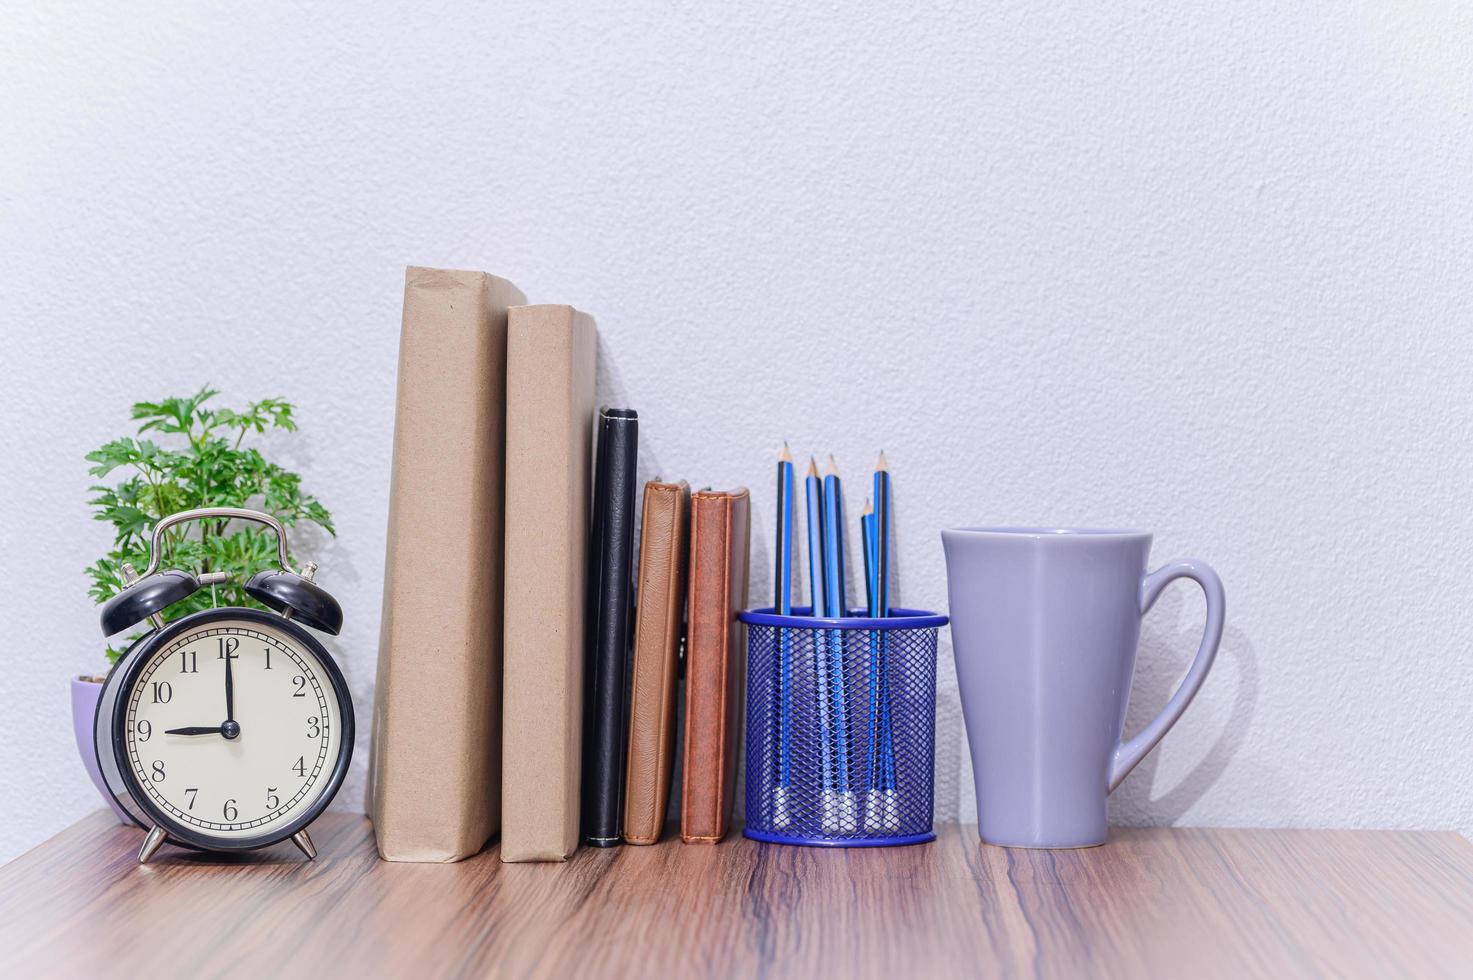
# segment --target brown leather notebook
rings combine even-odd
[[[645,484],[631,684],[628,755],[625,791],[624,840],[631,844],[654,844],[660,840],[669,796],[673,761],[676,720],[675,705],[679,650],[684,623],[688,553],[687,530],[690,494],[687,482],[667,483],[652,481]]]
[[[749,498],[746,488],[728,492],[702,491],[692,495],[690,576],[686,684],[686,712],[681,829],[682,840],[688,843],[716,843],[728,830],[734,797],[739,723],[745,667],[744,633],[736,617],[747,602],[749,534]]]

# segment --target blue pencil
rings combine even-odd
[[[807,528],[807,538],[810,580],[810,597],[813,616],[825,616],[824,595],[825,590],[823,514],[822,489],[815,460],[811,457],[805,481]]]
[[[869,720],[867,746],[865,821],[867,827],[877,826],[881,822],[880,810],[879,658],[879,631],[870,630],[867,635],[869,659],[868,687],[869,691],[868,716]],[[860,518],[864,557],[867,614],[871,617],[877,616],[877,605],[875,547],[875,517],[871,509],[870,502],[867,498]]]
[[[778,614],[786,616],[792,613],[792,546],[794,507],[794,469],[790,450],[785,442],[779,459],[777,473],[777,499],[775,593],[774,607]],[[779,827],[787,825],[787,789],[790,785],[791,767],[791,635],[788,629],[779,629],[779,658],[778,775],[774,804],[774,822]]]
[[[846,602],[847,583],[844,560],[844,526],[841,483],[834,458],[830,456],[823,480],[825,572],[825,590],[827,614],[832,617],[842,617],[847,615]]]
[[[812,456],[805,480],[808,558],[810,577],[810,596],[813,616],[820,617],[827,615],[825,596],[826,589],[824,531],[823,491],[816,464]],[[834,792],[835,781],[833,757],[833,726],[829,698],[828,655],[825,630],[814,630],[811,646],[813,650],[818,714],[820,727],[820,750],[823,797],[826,801]]]
[[[846,686],[844,676],[844,638],[842,630],[830,630],[830,665],[828,673],[829,698],[833,708],[833,739],[836,799],[824,802],[825,817],[831,828],[842,832],[854,830],[856,822],[855,802],[850,788],[848,768],[848,730]],[[823,481],[826,608],[830,617],[846,616],[846,583],[843,552],[844,526],[842,499],[842,486],[834,459],[831,455]]]
[[[880,778],[878,787],[884,794],[882,824],[887,827],[898,827],[899,815],[895,794],[896,784],[889,681],[888,648],[888,631],[880,631],[878,641],[879,733]],[[875,616],[886,617],[890,616],[890,586],[889,559],[892,526],[891,481],[885,456],[881,450],[873,478],[875,506],[874,535],[875,585]]]
[[[890,590],[889,559],[891,524],[891,485],[887,462],[882,450],[878,458],[873,478],[875,509],[875,566],[877,608],[875,615],[886,618],[890,613]]]
[[[864,548],[866,595],[866,604],[867,614],[872,617],[877,615],[877,604],[875,552],[875,516],[872,510],[870,500],[866,498],[864,510],[861,515],[861,529]]]
[[[792,546],[794,507],[794,471],[792,457],[788,446],[785,442],[777,466],[777,501],[775,591],[774,607],[779,615],[791,615],[792,595]]]

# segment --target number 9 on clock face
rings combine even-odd
[[[351,705],[340,671],[314,638],[288,620],[242,609],[201,613],[174,624],[130,666],[115,709],[114,752],[134,801],[175,840],[208,848],[246,848],[285,838],[311,821],[324,809],[340,785],[351,750]]]

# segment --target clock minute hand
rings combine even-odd
[[[225,689],[227,724],[233,721],[233,694],[234,688],[233,684],[232,657],[228,652],[226,658]]]
[[[222,726],[190,726],[167,730],[164,734],[173,734],[190,736],[216,734],[217,735],[222,734]]]

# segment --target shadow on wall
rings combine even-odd
[[[772,514],[759,513],[757,508],[751,507],[749,511],[749,544],[747,609],[773,605],[776,568],[774,547],[776,532]],[[746,670],[744,665],[740,682],[743,693],[737,702],[744,707],[738,721],[737,775],[735,793],[734,820],[739,823],[745,820],[746,731],[747,723],[745,690],[747,685]],[[692,492],[708,485],[702,482],[699,487],[693,484]],[[745,626],[743,626],[743,645],[746,641]]]
[[[1256,653],[1246,635],[1229,624],[1225,629],[1216,662],[1199,695],[1178,724],[1110,796],[1110,823],[1128,826],[1168,826],[1176,824],[1215,783],[1248,736],[1259,697],[1260,673]],[[1185,630],[1176,630],[1184,602],[1180,590],[1172,589],[1165,592],[1145,621],[1125,727],[1127,739],[1149,723],[1174,693],[1200,641],[1200,625],[1195,621]],[[1230,681],[1229,674],[1235,674],[1237,690],[1218,736],[1193,769],[1174,786],[1159,796],[1153,796],[1162,748],[1201,707],[1204,692]],[[1222,669],[1230,662],[1232,671]]]
[[[940,629],[938,639],[934,788],[934,811],[937,821],[957,820],[965,811],[964,802],[969,806],[973,791],[970,783],[964,784],[963,774],[964,758],[967,754],[964,738],[965,731],[950,630],[949,626]],[[943,611],[948,611],[945,604],[941,604]]]
[[[640,557],[644,485],[651,480],[673,481],[684,478],[689,480],[688,475],[665,473],[652,447],[652,419],[641,412],[635,479],[635,531],[633,540],[631,584],[637,591]],[[597,333],[596,381],[596,408],[631,408],[638,412],[641,408],[639,397],[630,395],[603,333]],[[672,782],[667,810],[667,819],[675,821],[679,817],[683,775],[684,683],[677,686],[675,709],[675,738]],[[589,425],[595,427],[591,445],[596,453],[597,431],[597,414],[589,420]]]
[[[596,381],[596,406],[600,408],[631,408],[639,413],[641,408],[639,397],[628,392],[611,351],[603,334],[599,332],[597,340]],[[652,449],[651,430],[652,420],[641,412],[639,419],[639,437],[636,461],[636,529],[639,521],[643,487],[648,480],[657,479],[671,481],[683,477],[664,473]],[[639,539],[636,533],[634,561],[637,570]],[[589,423],[596,426],[596,417]]]

